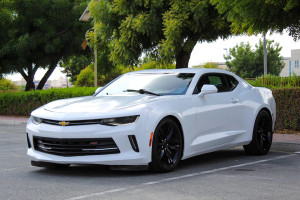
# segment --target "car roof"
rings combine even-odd
[[[182,68],[180,69],[153,69],[143,70],[131,72],[128,73],[131,74],[148,73],[193,73],[197,74],[210,73],[224,73],[234,75],[230,72],[225,70],[210,68]]]
[[[193,73],[203,75],[201,74],[210,73],[221,73],[230,75],[234,77],[244,84],[246,86],[252,86],[241,78],[235,74],[231,72],[225,70],[212,68],[183,68],[179,69],[152,69],[144,70],[129,72],[126,74],[143,74],[141,73],[147,74],[154,73],[152,74],[159,73]]]

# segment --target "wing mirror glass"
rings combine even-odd
[[[103,88],[104,87],[98,87],[94,93],[94,95],[100,92]]]
[[[205,96],[206,94],[210,94],[217,93],[218,91],[217,87],[214,85],[212,85],[206,84],[202,86],[201,91],[198,95],[198,97],[202,97],[201,98]]]

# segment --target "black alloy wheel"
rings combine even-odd
[[[157,172],[169,172],[175,169],[179,163],[181,159],[183,152],[183,140],[181,130],[176,122],[171,118],[164,118],[158,125],[155,130],[153,138],[152,153],[152,161],[150,164],[150,169]]]
[[[263,110],[259,112],[255,121],[253,133],[253,137],[251,143],[247,145],[244,145],[244,149],[246,153],[253,155],[264,155],[268,153],[271,147],[273,134],[272,129],[272,120],[270,115],[267,111]]]

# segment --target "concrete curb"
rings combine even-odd
[[[284,142],[273,142],[272,145],[271,150],[280,151],[291,152],[295,153],[295,152],[299,153],[300,151],[300,143]]]
[[[5,120],[0,120],[0,124],[3,125],[7,125],[20,126],[24,126],[28,123],[24,121],[19,121]]]

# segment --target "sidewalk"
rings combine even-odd
[[[300,153],[300,135],[284,134],[274,134],[273,139],[272,150],[282,151],[295,152]],[[17,126],[19,125],[23,125],[25,126],[29,118],[30,117],[22,117],[4,116],[0,116],[0,128],[1,130],[1,125],[13,125]]]
[[[20,117],[4,116],[0,116],[0,125],[26,125],[29,118],[30,117]]]

